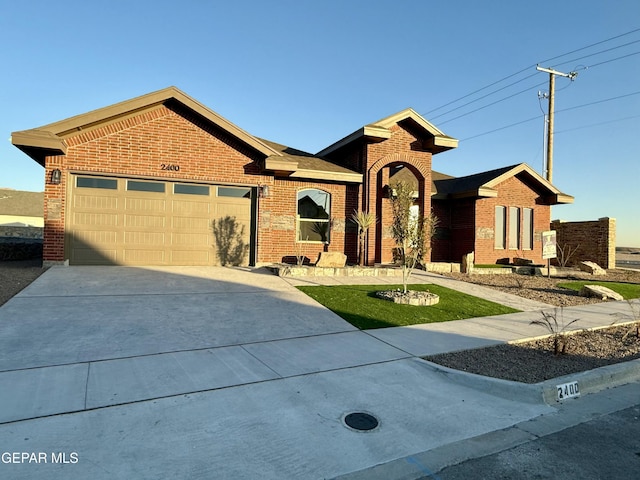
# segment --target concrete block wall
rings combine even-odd
[[[551,221],[550,229],[557,232],[557,243],[560,247],[573,249],[578,248],[571,258],[568,265],[574,265],[581,261],[591,261],[606,269],[614,269],[616,264],[615,252],[616,242],[616,222],[615,218],[604,217],[594,221],[566,222],[559,220]]]

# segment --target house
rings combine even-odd
[[[448,230],[433,253],[439,258],[455,255],[489,236],[489,231],[474,229],[476,219],[479,227],[495,228],[484,215],[488,207],[482,201],[505,197],[504,207],[533,209],[536,228],[549,224],[548,205],[569,200],[528,168],[518,171],[519,166],[476,185],[476,196],[468,187],[432,173],[432,156],[457,147],[457,140],[444,134],[411,108],[360,128],[314,155],[255,137],[176,88],[172,87],[41,127],[12,133],[12,143],[45,168],[45,213],[44,264],[68,262],[72,264],[172,265],[219,265],[231,247],[246,253],[239,263],[252,265],[277,262],[297,254],[316,259],[321,251],[345,252],[350,263],[357,260],[357,231],[350,218],[356,208],[376,213],[378,222],[368,235],[365,256],[367,265],[392,262],[394,242],[388,231],[392,216],[387,193],[391,175],[401,168],[410,171],[416,183],[416,206],[422,213],[437,210]],[[471,229],[460,225],[460,211],[469,210],[463,223],[471,222]],[[433,194],[434,181],[444,180],[437,193]],[[513,204],[525,190],[526,203]],[[503,227],[511,234],[508,216]]]
[[[44,192],[33,192],[2,188],[0,191],[0,226],[23,227],[44,227],[43,209]]]

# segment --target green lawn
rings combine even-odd
[[[355,285],[333,286],[306,286],[296,287],[356,327],[362,329],[369,329],[439,322],[484,316],[499,315],[519,311],[514,309],[436,285],[410,284],[409,289],[422,291],[427,290],[440,296],[439,304],[431,306],[415,306],[398,304],[374,297],[376,291],[401,288],[401,285]]]
[[[578,291],[586,284],[595,285],[600,285],[608,288],[623,296],[623,298],[627,300],[629,299],[640,298],[640,284],[624,283],[601,281],[574,281],[572,282],[565,282],[556,284],[560,287]]]

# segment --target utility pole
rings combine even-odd
[[[577,72],[573,71],[568,73],[564,73],[548,68],[544,68],[539,66],[535,68],[539,71],[545,72],[550,74],[549,86],[548,103],[547,141],[546,178],[552,184],[553,152],[553,140],[554,114],[555,76],[557,75],[569,78],[572,82],[577,76]]]

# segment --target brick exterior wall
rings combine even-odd
[[[570,222],[564,222],[560,220],[554,220],[549,228],[556,231],[556,237],[557,245],[567,251],[576,249],[568,263],[568,267],[582,261],[591,261],[606,269],[614,269],[616,265],[616,219],[605,217],[594,221]]]
[[[505,180],[496,187],[498,193],[497,197],[489,198],[449,200],[434,200],[434,211],[440,222],[437,236],[433,243],[432,261],[449,262],[460,262],[463,255],[474,252],[476,264],[491,264],[507,260],[512,263],[514,257],[528,258],[537,264],[545,263],[542,258],[541,233],[549,229],[550,206],[537,204],[540,195],[516,175]],[[520,208],[520,249],[509,249],[508,238],[505,249],[495,249],[495,206],[514,207]],[[522,248],[524,239],[524,208],[533,208],[533,249]],[[509,232],[509,215],[504,228]]]
[[[269,198],[259,198],[257,263],[280,262],[283,258],[301,252],[313,261],[317,259],[319,252],[325,249],[347,253],[349,262],[356,262],[356,235],[347,220],[358,205],[358,186],[340,184],[331,182],[312,182],[278,179],[261,173],[261,156],[226,133],[211,127],[189,112],[163,105],[130,118],[66,138],[68,150],[66,155],[47,157],[45,163],[45,216],[43,260],[48,263],[59,263],[65,261],[65,218],[69,173],[95,173],[120,176],[254,186],[267,185],[270,190]],[[329,245],[296,242],[296,224],[297,192],[306,188],[318,188],[331,194],[332,231]],[[58,168],[63,172],[61,184],[57,185],[50,184],[51,171]],[[179,171],[162,170],[161,164],[179,165]]]
[[[259,198],[259,219],[258,242],[259,262],[281,262],[286,257],[292,258],[298,255],[305,255],[311,262],[315,262],[322,251],[332,251],[345,253],[349,263],[357,263],[357,234],[350,219],[352,212],[357,209],[358,199],[358,186],[330,183],[322,184],[316,181],[294,181],[287,179],[275,179],[268,198]],[[300,190],[316,188],[331,194],[331,220],[330,241],[328,245],[296,241],[297,231],[296,217],[297,213],[297,195]]]
[[[542,232],[549,230],[550,216],[550,206],[536,203],[540,195],[516,175],[507,179],[497,186],[498,196],[494,198],[484,198],[476,201],[475,236],[475,262],[481,264],[491,264],[508,257],[512,262],[515,257],[530,259],[536,264],[546,263],[542,258]],[[507,233],[507,243],[505,249],[495,249],[495,210],[496,206],[507,206],[506,232],[510,230],[510,219],[508,213],[508,207],[519,207],[520,227],[519,249],[509,249],[509,233]],[[524,208],[533,208],[533,221],[534,225],[533,240],[533,249],[524,248],[524,230],[526,226],[524,222]]]

